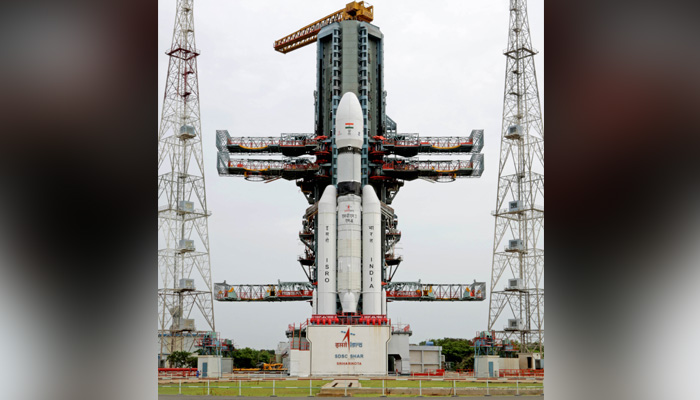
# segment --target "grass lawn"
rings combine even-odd
[[[303,380],[302,381],[292,380],[287,381],[282,380],[274,382],[276,396],[288,396],[299,397],[308,396],[309,392],[309,381]],[[242,396],[268,396],[272,395],[273,381],[241,381],[240,386]],[[237,396],[239,392],[239,382],[210,382],[210,394],[215,395]],[[207,383],[183,382],[182,385],[181,393],[187,395],[206,395],[207,391]],[[159,385],[158,394],[176,394],[180,393],[180,389],[175,381],[165,385]],[[311,380],[312,394],[318,394],[320,387],[332,381],[329,380],[325,381]]]
[[[318,395],[322,386],[333,381],[329,380],[280,380],[274,382],[276,395],[280,397],[304,397],[309,395],[309,381],[311,384],[313,395]],[[182,395],[207,395],[207,382],[183,382],[180,390],[177,382],[170,382],[167,384],[159,385],[158,394],[177,394],[181,391]],[[241,395],[263,397],[272,395],[273,381],[258,381],[240,381]],[[209,393],[213,395],[238,396],[239,392],[239,382],[210,382]],[[399,388],[419,388],[419,380],[384,380],[386,389]],[[444,381],[427,381],[422,381],[422,388],[453,388],[453,382],[448,380]],[[486,382],[471,382],[457,381],[455,387],[460,388],[486,388]],[[361,380],[360,383],[363,388],[382,388],[382,380]],[[498,382],[489,382],[489,388],[516,388],[516,383]],[[541,382],[520,382],[519,387],[541,388],[543,386]],[[380,393],[360,393],[349,391],[353,397],[378,397]],[[415,397],[415,394],[411,395],[395,394],[390,394],[391,397]]]
[[[385,380],[385,388],[395,388],[400,387],[415,388],[419,388],[419,381],[401,380]],[[422,381],[422,388],[449,388],[453,387],[452,381]],[[457,388],[476,387],[486,387],[486,382],[473,382],[457,381],[455,385]],[[363,387],[382,388],[382,380],[369,380],[367,381],[360,381],[361,386]],[[516,387],[516,383],[497,382],[489,382],[489,387]],[[541,387],[543,383],[537,382],[520,382],[519,387]]]

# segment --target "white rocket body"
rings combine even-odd
[[[342,313],[358,313],[358,301],[363,298],[363,315],[385,315],[385,298],[382,294],[381,279],[382,264],[381,243],[381,204],[373,188],[368,185],[361,187],[361,154],[364,141],[364,128],[362,108],[355,94],[347,91],[342,97],[336,111],[335,143],[338,151],[337,166],[337,188],[331,185],[327,186],[319,200],[317,236],[318,240],[317,261],[318,292],[314,304],[314,313],[318,315],[336,315],[336,292],[340,301]]]
[[[343,313],[356,313],[361,291],[362,246],[361,235],[361,201],[359,196],[349,194],[338,198],[338,243],[337,247],[338,261],[338,293]]]
[[[362,250],[361,223],[362,200],[360,196],[361,174],[361,153],[364,140],[364,126],[362,108],[355,94],[347,92],[342,97],[336,111],[335,136],[335,141],[338,152],[337,177],[338,193],[338,241],[337,245],[338,261],[338,293],[343,313],[356,313],[361,291]]]
[[[362,279],[363,305],[363,315],[382,315],[381,276],[382,261],[381,246],[381,205],[373,187],[367,184],[363,189],[362,202],[363,206],[362,227],[363,240],[362,257],[363,262],[362,267],[363,274]]]
[[[318,211],[318,226],[317,230],[318,240],[318,244],[316,257],[317,261],[317,291],[316,314],[325,315],[332,315],[336,314],[336,284],[337,280],[336,271],[336,188],[330,184],[325,189],[319,202]]]

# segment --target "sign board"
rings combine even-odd
[[[311,375],[387,375],[387,353],[388,343],[391,337],[391,328],[387,326],[357,326],[337,325],[335,326],[308,326],[307,331],[307,338],[310,343],[311,363]]]

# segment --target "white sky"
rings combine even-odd
[[[406,183],[393,202],[402,235],[397,252],[405,258],[393,281],[418,281],[434,283],[470,283],[474,280],[490,282],[494,218],[489,213],[495,208],[505,66],[503,51],[507,46],[508,4],[506,0],[417,1],[374,0],[374,23],[384,33],[385,79],[388,115],[397,123],[399,132],[435,136],[467,136],[472,129],[485,129],[485,170],[482,178],[458,180],[448,184],[433,184],[419,180]],[[232,136],[278,136],[283,132],[309,133],[313,131],[316,45],[311,45],[284,55],[273,50],[272,42],[342,7],[349,1],[254,1],[212,0],[195,2],[196,43],[201,52],[198,63],[207,200],[212,215],[209,220],[211,266],[214,282],[245,283],[270,283],[306,280],[296,258],[304,251],[298,236],[307,202],[294,182],[280,180],[266,184],[246,181],[241,178],[219,177],[216,168],[215,130],[227,129]],[[216,327],[223,337],[233,339],[238,347],[275,349],[288,324],[301,322],[310,316],[311,308],[307,302],[271,303],[214,303]],[[431,338],[454,337],[471,338],[488,323],[488,302],[433,303],[389,302],[389,316],[394,323],[409,323],[413,329],[412,343]],[[159,0],[158,73],[159,122],[169,58],[163,53],[170,46],[175,13],[175,0]],[[543,0],[528,3],[529,20],[534,48],[540,52],[535,58],[539,88],[544,111],[544,53]],[[198,319],[197,329],[204,329],[204,322]]]

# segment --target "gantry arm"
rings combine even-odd
[[[305,46],[315,41],[319,32],[323,27],[335,22],[339,22],[345,20],[357,20],[367,22],[373,21],[373,7],[364,1],[356,2],[354,1],[347,4],[345,8],[337,11],[313,23],[308,25],[285,37],[274,42],[274,49],[285,54],[291,51]]]

